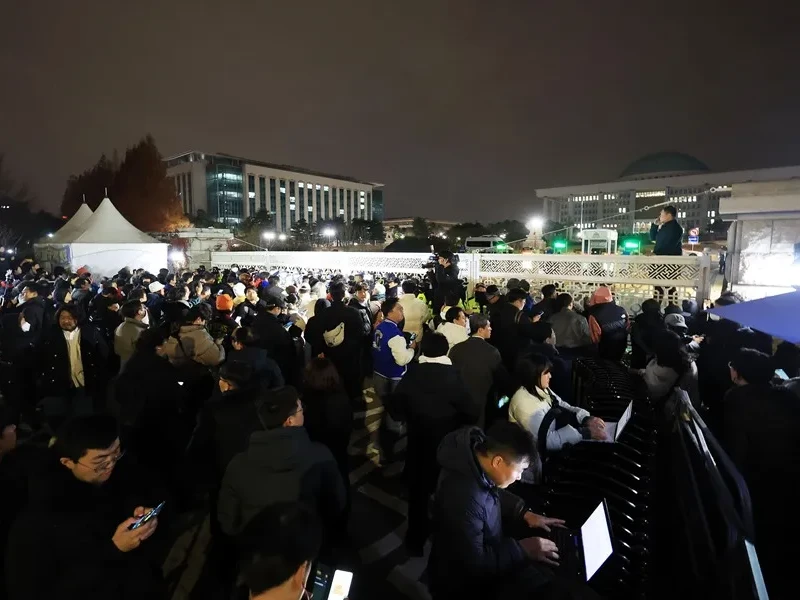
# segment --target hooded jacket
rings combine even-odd
[[[165,352],[174,366],[184,366],[191,361],[210,367],[218,366],[225,358],[225,351],[223,347],[217,345],[203,325],[196,324],[182,325],[177,336],[171,336],[165,343]]]
[[[335,528],[345,509],[345,488],[336,463],[329,449],[323,445],[310,440],[304,427],[283,427],[277,429],[252,433],[247,451],[234,457],[226,469],[219,495],[218,518],[222,531],[230,535],[235,535],[242,531],[249,521],[266,507],[281,502],[304,501],[308,506],[316,508],[329,530]]]
[[[492,590],[503,577],[518,569],[524,568],[528,562],[525,552],[514,538],[504,533],[504,525],[520,520],[525,510],[523,501],[511,493],[497,487],[482,469],[475,455],[475,446],[486,438],[479,428],[462,428],[445,436],[438,449],[437,457],[441,470],[435,501],[435,519],[437,526],[433,535],[433,542],[428,569],[431,591],[435,597],[460,598],[481,598],[492,597]]]
[[[654,358],[641,373],[646,384],[651,398],[655,400],[666,398],[676,385],[687,392],[694,407],[700,409],[700,400],[698,388],[698,374],[696,364],[692,361],[688,371],[679,378],[679,374],[670,367],[660,366]]]
[[[449,345],[449,349],[451,349],[457,344],[466,341],[469,337],[466,328],[452,322],[444,322],[437,327],[437,331],[445,336]]]
[[[627,337],[630,324],[625,309],[615,303],[610,289],[604,286],[600,286],[594,292],[591,299],[591,305],[588,311],[588,319],[592,341],[598,345],[598,352],[601,358],[616,360],[622,359],[627,343]]]

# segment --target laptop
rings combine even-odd
[[[605,424],[606,432],[608,437],[607,442],[618,442],[621,435],[632,415],[633,405],[633,401],[631,401],[620,418],[618,422],[606,422]]]
[[[606,500],[604,499],[597,506],[578,531],[561,528],[553,528],[550,534],[551,540],[558,546],[559,560],[558,572],[561,576],[584,583],[589,581],[613,553],[611,530],[611,524]]]

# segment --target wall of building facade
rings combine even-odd
[[[380,186],[318,174],[313,174],[251,163],[235,157],[189,153],[167,160],[167,175],[172,178],[178,195],[187,214],[195,215],[202,209],[210,218],[236,224],[264,209],[273,217],[277,230],[283,232],[289,231],[300,218],[310,223],[341,218],[348,222],[356,218],[369,219],[383,217],[383,194]]]

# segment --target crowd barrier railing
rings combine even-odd
[[[493,283],[503,286],[511,278],[526,279],[535,290],[549,283],[555,284],[559,290],[572,294],[578,302],[588,299],[599,285],[611,287],[617,303],[636,314],[642,302],[659,294],[666,294],[670,301],[680,304],[681,300],[692,299],[700,303],[709,297],[711,277],[710,257],[706,256],[630,256],[606,255],[488,254],[461,254],[459,262],[460,275],[467,279],[470,289],[476,282]],[[275,269],[326,270],[346,272],[362,272],[424,275],[429,255],[420,253],[314,251],[310,252],[258,251],[254,252],[212,252],[212,266],[226,268],[233,264],[270,270]]]

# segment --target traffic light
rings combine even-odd
[[[566,250],[567,248],[567,244],[566,240],[559,239],[553,241],[553,250],[556,252],[562,252]]]

